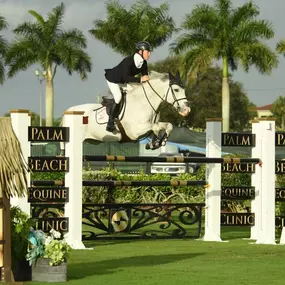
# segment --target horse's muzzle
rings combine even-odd
[[[184,108],[184,110],[179,112],[180,115],[184,116],[188,116],[191,111],[191,108],[187,106],[187,107]]]

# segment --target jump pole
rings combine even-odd
[[[260,206],[257,206],[258,212],[257,212],[259,216],[257,220],[258,232],[256,244],[276,244],[275,239],[275,118],[259,118],[259,125],[258,138],[261,142],[261,150],[260,150],[262,162],[261,173],[261,183],[259,196],[257,202]]]
[[[261,210],[262,210],[260,201],[261,197],[261,185],[262,185],[261,181],[262,171],[261,167],[255,167],[255,171],[251,176],[251,185],[256,188],[255,189],[255,196],[253,200],[251,202],[251,212],[254,213],[255,217],[255,222],[253,226],[251,227],[250,232],[250,239],[253,240],[257,240],[259,235],[261,220]],[[262,154],[261,151],[261,140],[262,142],[261,130],[259,122],[259,120],[254,120],[250,123],[252,123],[252,132],[255,136],[255,145],[252,149],[251,153],[253,158],[254,157],[258,157],[260,158]]]
[[[83,150],[83,145],[82,141],[83,133],[82,126],[83,116],[84,112],[78,111],[67,111],[64,113],[64,117],[65,127],[69,127],[69,142],[65,142],[65,156],[69,158],[69,172],[65,172],[65,186],[69,188],[69,202],[65,206],[65,217],[67,217],[69,221],[69,229],[67,235],[67,241],[73,249],[86,249],[82,241],[82,172],[83,164],[82,160]]]
[[[222,241],[220,236],[221,230],[221,219],[220,215],[221,209],[221,163],[206,163],[206,182],[208,186],[205,191],[205,233],[202,240],[207,241],[213,241],[220,242]],[[221,135],[222,119],[218,118],[211,119],[206,119],[206,157],[213,158],[221,158]]]

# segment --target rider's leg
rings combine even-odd
[[[107,131],[112,132],[115,130],[115,113],[117,105],[120,103],[122,96],[119,84],[112,83],[108,81],[107,82],[107,83],[111,92],[113,95],[115,103],[111,106],[110,111],[109,118],[106,129]]]

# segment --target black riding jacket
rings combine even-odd
[[[136,75],[140,73],[141,73],[142,76],[147,75],[148,75],[148,69],[147,62],[148,61],[144,60],[142,65],[141,68],[137,68],[134,61],[134,55],[124,58],[118,65],[111,69],[105,69],[105,77],[109,82],[122,84],[134,82],[135,83],[140,83],[140,78],[134,76]]]

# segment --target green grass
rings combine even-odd
[[[68,266],[68,284],[72,285],[83,284],[126,285],[130,284],[135,285],[173,285],[180,284],[243,285],[284,284],[285,245],[262,245],[250,244],[250,241],[235,237],[248,237],[249,228],[222,228],[222,238],[228,242],[217,243],[194,240],[143,240],[105,241],[87,242],[85,246],[94,247],[93,250],[77,251],[72,251]],[[45,284],[31,282],[27,284]]]

